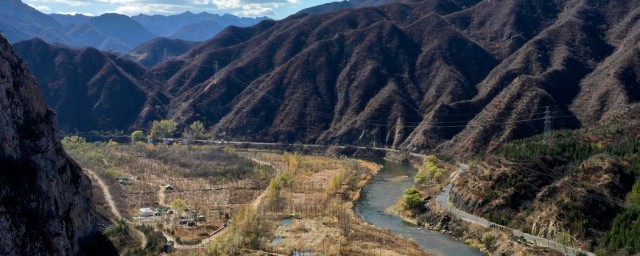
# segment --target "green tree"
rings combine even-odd
[[[420,192],[414,187],[410,187],[404,192],[403,199],[403,205],[404,209],[412,211],[414,213],[421,211],[424,208]]]
[[[640,206],[640,180],[633,185],[632,189],[627,195],[627,202],[633,205],[634,206]]]
[[[186,139],[191,140],[189,141],[200,139],[205,139],[207,134],[207,132],[205,128],[203,123],[200,121],[195,121],[192,123],[187,127],[185,129],[183,133],[183,138]]]
[[[154,139],[163,138],[167,138],[171,136],[176,131],[177,127],[177,125],[175,121],[170,120],[162,119],[164,120],[157,121],[153,121],[152,126],[152,131],[151,129],[150,137]]]
[[[137,130],[131,134],[131,140],[132,142],[143,141],[145,140],[145,137],[143,131]]]
[[[415,177],[415,181],[417,184],[421,184],[427,181],[439,181],[443,177],[446,170],[442,168],[437,165],[438,158],[434,156],[427,156],[424,161],[417,176]]]
[[[179,198],[174,200],[170,203],[171,208],[177,211],[177,213],[182,213],[188,206],[185,200]]]
[[[421,185],[425,183],[427,179],[427,174],[423,171],[419,171],[415,177],[414,180],[415,183]]]

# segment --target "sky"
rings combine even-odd
[[[25,3],[35,8],[44,13],[81,14],[96,16],[106,13],[117,13],[132,16],[142,13],[147,14],[154,14],[169,15],[182,13],[186,11],[190,11],[194,13],[205,12],[220,14],[228,13],[240,16],[254,17],[257,16],[266,16],[276,19],[281,19],[297,12],[302,9],[321,4],[340,0],[223,0],[83,0],[21,0]]]

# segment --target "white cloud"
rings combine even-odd
[[[76,7],[81,6],[87,6],[91,4],[91,1],[86,1],[66,0],[31,0],[30,2],[44,3],[48,3],[63,4]]]
[[[87,16],[96,16],[95,14],[86,12],[83,13],[79,12],[72,11],[68,12],[57,12],[57,14],[70,15],[75,15],[79,14]]]
[[[298,6],[307,0],[87,0],[83,1],[79,0],[22,0],[31,4],[31,5],[41,7],[42,11],[59,13],[66,12],[68,13],[75,12],[99,14],[110,12],[118,13],[128,15],[136,15],[141,13],[148,14],[175,14],[187,11],[195,12],[226,13],[230,13],[241,16],[269,16],[274,15],[285,7],[294,6]],[[326,2],[322,0],[309,0],[307,1],[314,2],[319,1]]]
[[[233,11],[232,13],[237,16],[264,16],[275,15],[275,13],[272,8],[259,7],[253,6],[255,7],[244,8],[241,10],[237,11]]]
[[[41,12],[46,13],[52,12],[51,11],[51,9],[47,6],[42,5],[40,6],[31,6]]]
[[[117,7],[109,12],[118,13],[128,15],[136,15],[141,13],[148,14],[172,14],[181,13],[187,11],[204,12],[202,11],[212,12],[216,12],[220,9],[214,3],[204,3],[194,4],[198,1],[151,1],[129,0],[111,0],[111,3]]]
[[[150,14],[172,14],[181,13],[186,11],[199,12],[205,11],[216,13],[230,13],[241,16],[256,16],[275,15],[273,8],[288,4],[297,3],[298,0],[270,0],[266,1],[250,0],[157,0],[98,0],[96,1],[107,2],[117,7],[109,12],[112,12],[127,15],[136,15],[141,13]]]

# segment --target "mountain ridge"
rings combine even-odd
[[[640,13],[638,9],[628,9],[633,4],[622,1],[594,3],[577,0],[561,0],[542,3],[514,0],[504,2],[484,1],[439,0],[435,1],[399,1],[391,4],[316,14],[300,13],[279,21],[263,21],[250,28],[228,27],[213,38],[192,48],[182,55],[160,63],[148,70],[153,80],[162,85],[163,103],[159,112],[183,125],[195,120],[202,120],[217,133],[232,139],[280,142],[343,143],[389,146],[408,150],[433,151],[464,156],[493,151],[505,142],[543,132],[545,107],[549,105],[554,129],[573,129],[638,110],[637,51],[633,47],[640,39],[638,25],[632,22]],[[600,79],[615,86],[614,92],[597,85]],[[136,127],[145,126],[143,121],[134,123]],[[612,80],[608,74],[617,73]],[[220,70],[216,76],[216,62]],[[526,23],[534,18],[537,23]],[[144,109],[155,108],[147,104]]]
[[[160,105],[163,97],[158,91],[159,85],[145,68],[132,61],[113,54],[101,52],[94,48],[69,49],[62,46],[50,45],[38,38],[14,44],[16,51],[25,58],[32,70],[38,70],[35,74],[45,98],[58,113],[60,127],[67,131],[79,130],[83,131],[92,130],[126,130],[133,124],[143,122],[147,115],[157,117],[156,110],[145,108],[145,104],[153,106]]]
[[[72,15],[53,14],[49,15],[42,13],[21,1],[2,0],[0,3],[4,6],[0,11],[0,29],[11,43],[34,38],[41,38],[50,43],[56,43],[78,48],[89,46],[105,51],[111,51],[126,53],[145,42],[153,38],[161,36],[190,41],[204,41],[211,38],[226,27],[231,25],[242,26],[251,26],[268,17],[243,18],[227,14],[219,15],[204,13],[196,14],[188,13],[166,16],[155,16],[139,15],[131,17],[112,13],[108,13],[97,16],[88,16],[80,14]]]

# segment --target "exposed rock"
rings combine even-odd
[[[59,141],[56,126],[56,114],[46,107],[36,82],[27,69],[26,64],[16,55],[11,46],[4,37],[0,37],[0,220],[0,255],[72,255],[81,254],[81,243],[83,239],[88,239],[94,230],[92,225],[93,207],[91,200],[91,184],[78,165],[67,157]]]

